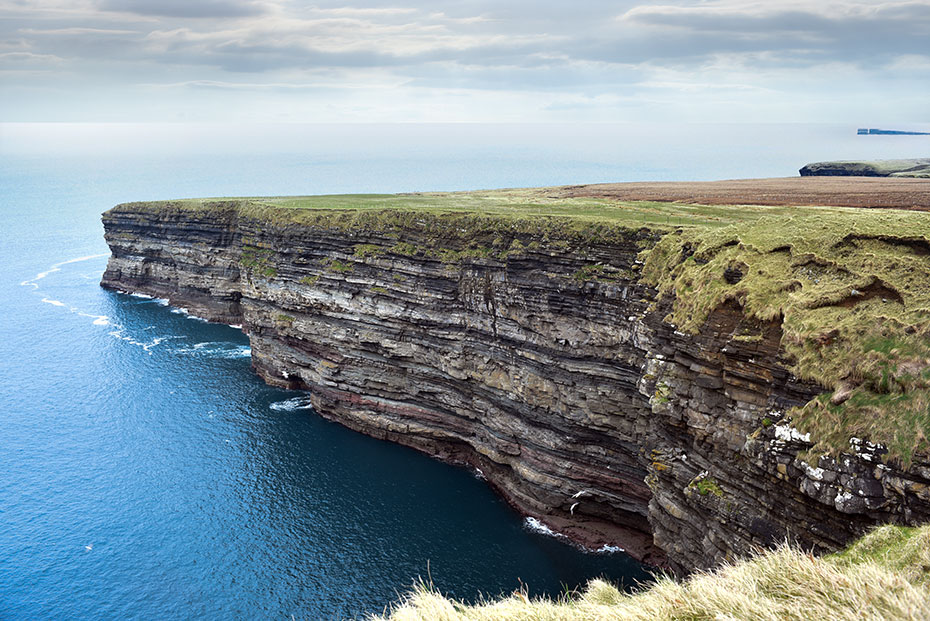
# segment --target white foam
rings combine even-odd
[[[201,317],[195,315],[191,313],[188,309],[180,307],[175,307],[177,308],[172,308],[171,312],[175,314],[179,314],[183,315],[187,318],[203,322],[207,322],[209,321]]]
[[[277,402],[270,404],[269,409],[276,411],[294,411],[312,409],[312,405],[308,394],[303,396],[296,397],[283,401]]]
[[[150,355],[152,354],[152,349],[167,340],[182,338],[181,336],[169,335],[165,336],[155,337],[150,341],[140,341],[131,336],[126,335],[122,327],[114,324],[110,324],[118,329],[109,332],[109,335],[114,337],[127,343],[141,348]]]
[[[33,278],[20,283],[21,286],[31,286],[35,289],[39,288],[37,281],[45,278],[51,274],[60,271],[61,267],[65,265],[89,260],[102,257],[109,256],[109,253],[102,253],[104,254],[89,255],[59,262],[54,264],[44,271],[39,273]]]
[[[609,554],[625,552],[625,549],[621,547],[608,545],[605,544],[596,550],[597,553]]]
[[[530,516],[524,517],[524,525],[527,529],[537,533],[552,537],[560,538],[564,538],[565,536],[553,530],[536,518]]]
[[[185,355],[192,355],[202,357],[230,359],[243,358],[247,358],[251,356],[251,348],[247,345],[236,345],[231,343],[219,342],[204,342],[195,344],[191,347],[177,349],[176,352]]]
[[[135,292],[128,294],[132,297],[140,298],[142,299],[151,300],[155,299],[154,296],[142,293]]]
[[[61,307],[65,307],[66,305],[60,301],[47,298],[42,298],[42,302],[50,304],[56,306]]]

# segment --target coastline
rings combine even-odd
[[[646,563],[687,572],[790,535],[818,550],[836,549],[877,519],[900,519],[883,486],[850,492],[839,481],[861,481],[876,455],[851,451],[852,462],[821,460],[820,466],[804,469],[798,456],[814,444],[804,432],[784,434],[786,410],[802,406],[831,385],[795,377],[781,346],[782,327],[777,320],[752,316],[736,304],[716,306],[696,334],[661,319],[674,309],[660,295],[669,285],[640,279],[642,251],[656,256],[650,272],[676,256],[674,248],[652,251],[660,238],[687,245],[685,231],[716,230],[730,221],[756,236],[745,217],[791,220],[797,215],[847,228],[858,210],[836,204],[925,208],[910,199],[925,181],[891,179],[882,201],[869,201],[871,180],[786,180],[653,184],[650,203],[614,203],[616,195],[643,190],[643,183],[458,193],[422,193],[388,196],[294,197],[172,201],[121,205],[104,215],[113,253],[103,286],[153,295],[220,323],[242,324],[252,343],[252,368],[272,386],[309,390],[315,411],[350,428],[479,470],[516,510],[589,549],[619,546]],[[661,202],[685,191],[695,201],[709,188],[718,193],[725,187],[736,207]],[[770,209],[743,204],[784,201],[788,187],[793,201],[814,192],[825,207]],[[663,210],[693,211],[701,223],[687,228],[668,224]],[[735,262],[724,275],[731,286],[748,275]],[[907,476],[917,497],[922,478],[907,468],[888,477]],[[803,225],[798,225],[796,259],[807,257]],[[920,242],[909,237],[893,248],[920,253]],[[524,204],[559,213],[561,218],[523,212]],[[887,285],[873,292],[901,303],[905,300]],[[714,539],[699,541],[704,528],[713,528]],[[875,238],[896,240],[898,229]],[[765,194],[774,184],[783,194]]]

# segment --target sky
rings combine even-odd
[[[755,2],[736,0],[645,2],[637,1],[419,0],[0,0],[0,122],[272,122],[331,123],[354,122],[661,122],[833,122],[880,126],[930,122],[930,0],[878,1],[840,0]]]

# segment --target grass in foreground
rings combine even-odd
[[[448,600],[428,585],[420,585],[380,621],[566,621],[609,620],[676,621],[712,619],[770,621],[825,619],[836,620],[930,620],[930,525],[915,529],[883,525],[840,553],[820,559],[786,546],[711,572],[698,574],[680,583],[664,576],[644,591],[627,596],[603,580],[593,580],[582,593],[559,600],[529,599],[522,593],[473,605]]]

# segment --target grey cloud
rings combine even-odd
[[[105,0],[99,5],[102,10],[124,12],[148,16],[182,18],[230,18],[253,17],[267,12],[265,7],[254,2],[241,0],[236,1],[226,0]]]
[[[824,14],[813,10],[754,11],[722,10],[706,5],[697,8],[644,6],[627,13],[623,21],[651,28],[653,33],[697,56],[702,54],[750,51],[797,51],[811,62],[854,61],[869,63],[903,54],[927,55],[930,51],[930,4],[918,3],[880,4],[870,12],[852,11]]]
[[[230,81],[229,73],[267,74],[275,82],[275,72],[330,72],[344,76],[351,69],[375,69],[417,87],[563,91],[571,89],[588,94],[614,92],[645,79],[654,68],[688,69],[705,65],[718,55],[739,55],[744,65],[764,71],[788,68],[799,71],[834,61],[852,62],[869,69],[880,66],[903,54],[927,57],[930,34],[930,5],[923,3],[884,4],[866,17],[860,12],[826,14],[800,9],[751,12],[732,2],[726,10],[711,10],[714,4],[700,3],[671,7],[602,0],[589,0],[582,11],[575,5],[524,0],[462,0],[449,6],[400,4],[393,0],[372,0],[347,4],[346,0],[321,0],[310,7],[294,0],[268,0],[264,3],[242,0],[101,0],[107,19],[90,13],[84,20],[41,22],[42,28],[59,32],[38,33],[38,21],[0,24],[0,41],[25,36],[24,52],[95,61],[95,67],[119,67],[139,73],[139,81],[148,81],[144,72],[163,73],[175,66],[196,75],[203,89]],[[410,40],[421,36],[422,49],[407,51],[391,47],[391,37],[400,30]],[[259,15],[275,2],[278,10],[260,22],[226,19]],[[283,31],[268,30],[267,21],[281,20]],[[104,38],[90,29],[105,27],[114,31]],[[128,14],[151,16],[152,20],[131,19]],[[357,32],[345,24],[354,20],[360,24]],[[326,23],[301,20],[319,20],[332,10]],[[368,12],[363,9],[406,9]]]

